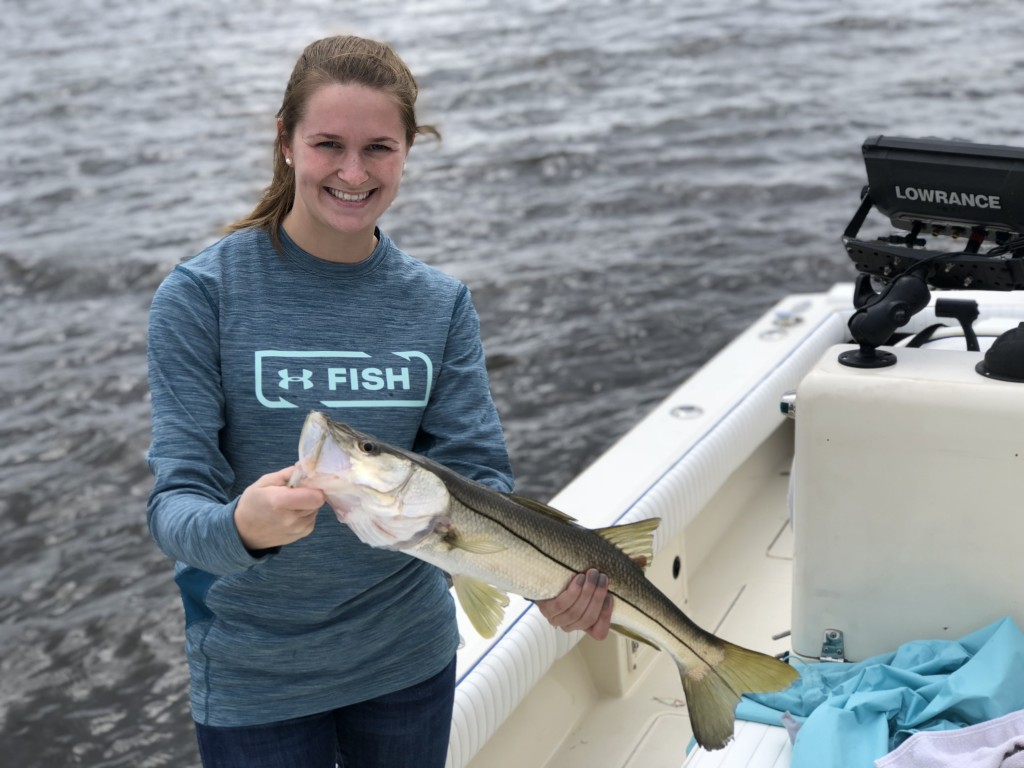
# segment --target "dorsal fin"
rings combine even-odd
[[[521,505],[552,518],[564,522],[576,522],[575,518],[572,517],[563,512],[536,500],[514,494],[505,494],[509,499]]]
[[[517,495],[513,493],[500,492],[464,477],[453,472],[442,465],[433,463],[423,465],[441,476],[450,494],[461,503],[471,509],[479,511],[480,500],[478,496],[481,492],[485,494],[493,493],[513,503],[563,523],[575,523],[576,519],[561,511],[534,499]],[[410,457],[419,457],[415,454],[409,454]]]
[[[644,570],[653,558],[653,533],[660,523],[660,518],[649,518],[634,523],[595,529],[593,531],[617,547]]]

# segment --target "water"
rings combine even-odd
[[[146,314],[153,289],[173,264],[214,239],[220,226],[247,211],[266,182],[274,115],[292,62],[305,43],[326,33],[350,31],[391,40],[421,79],[421,121],[436,123],[446,138],[414,147],[401,197],[383,223],[404,249],[463,278],[474,292],[492,365],[492,381],[523,493],[548,498],[748,322],[790,291],[817,290],[854,275],[837,242],[865,183],[859,145],[870,135],[934,136],[1019,145],[1024,55],[1018,36],[1024,12],[1017,0],[736,0],[720,3],[692,0],[569,0],[257,1],[6,0],[0,19],[2,123],[0,210],[0,468],[0,739],[4,764],[20,766],[196,766],[187,699],[181,610],[165,559],[147,537],[144,520],[149,419],[144,363]]]

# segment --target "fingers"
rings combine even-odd
[[[553,626],[560,628],[567,632],[582,630],[598,639],[606,637],[609,631],[613,609],[613,601],[608,592],[608,577],[594,568],[574,577],[560,595],[548,600],[538,600],[537,604],[543,614]]]
[[[609,593],[605,598],[597,621],[589,628],[584,631],[599,641],[606,638],[610,631],[611,627],[611,622],[614,609],[614,599]]]
[[[319,509],[323,506],[325,500],[322,490],[309,488],[291,488],[286,485],[294,468],[290,467],[262,476],[243,492],[236,506],[234,517],[236,527],[244,545],[253,550],[266,549],[291,543],[312,533]]]
[[[295,468],[292,466],[262,476],[253,485],[258,488],[265,489],[272,506],[280,510],[291,510],[298,513],[303,512],[316,512],[325,502],[323,491],[319,489],[304,487],[293,487],[288,485]]]
[[[262,486],[286,485],[296,467],[290,466],[264,475],[257,480],[253,485]]]

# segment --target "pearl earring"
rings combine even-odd
[[[286,157],[285,160],[286,165],[287,165],[290,167],[292,164],[292,160],[290,157]]]

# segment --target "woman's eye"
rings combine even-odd
[[[379,144],[373,144],[369,146],[370,150],[374,152],[389,152],[394,151],[393,148],[387,145]]]

